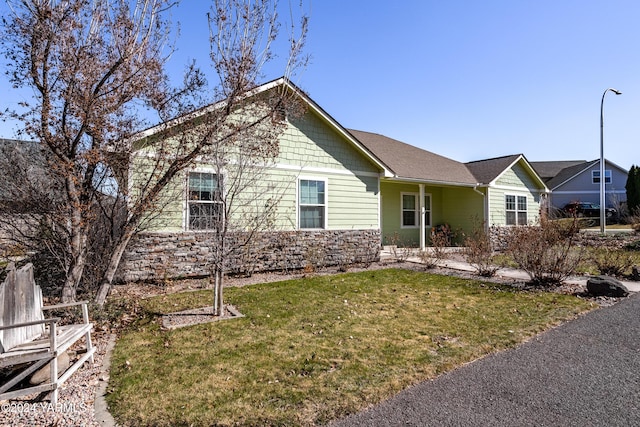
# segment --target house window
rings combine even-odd
[[[212,173],[194,172],[190,172],[188,178],[188,230],[207,230],[215,228],[216,223],[222,219],[222,203],[220,189],[220,183],[217,175]]]
[[[425,195],[424,198],[424,208],[425,206],[424,223],[425,227],[431,227],[432,224],[431,219],[431,209],[432,211],[431,202],[431,195]]]
[[[299,227],[302,229],[322,229],[326,228],[326,180],[299,179]]]
[[[599,170],[596,170],[592,171],[592,183],[595,184],[599,184],[600,182],[600,172]],[[611,170],[605,170],[605,184],[611,184],[612,180],[612,177]]]
[[[417,197],[413,194],[402,194],[402,227],[413,227],[417,226],[417,205],[416,201]]]
[[[505,195],[506,225],[527,225],[527,200],[526,196]]]
[[[420,207],[418,203],[419,195],[414,193],[402,193],[402,221],[401,226],[404,228],[411,228],[419,226],[419,215]],[[424,205],[425,209],[424,222],[425,226],[430,227],[431,225],[431,195],[424,195]]]

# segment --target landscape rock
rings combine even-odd
[[[33,374],[29,380],[30,384],[35,385],[44,383],[50,380],[50,364],[48,364],[38,370]],[[57,360],[58,376],[59,376],[66,371],[70,364],[70,358],[68,353],[64,352],[58,356]]]
[[[629,293],[628,289],[618,280],[614,278],[606,276],[599,276],[588,279],[587,283],[587,291],[594,296],[622,297],[626,297]]]
[[[640,266],[635,265],[635,266],[632,267],[632,272],[631,279],[635,281],[640,281]]]

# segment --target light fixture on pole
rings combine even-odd
[[[604,155],[603,132],[603,110],[605,95],[610,91],[620,96],[623,93],[613,88],[608,88],[603,92],[601,103],[600,126],[600,230],[601,234],[605,233],[606,220],[605,211],[605,164]]]

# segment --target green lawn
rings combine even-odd
[[[210,304],[212,291],[194,292],[158,297],[142,302],[148,316],[119,337],[113,354],[108,403],[118,422],[127,425],[319,425],[357,411],[391,396],[411,384],[430,378],[492,352],[513,346],[550,327],[594,307],[585,301],[570,296],[541,292],[523,292],[484,282],[396,269],[390,269],[311,278],[226,289],[227,302],[235,305],[246,317],[168,331],[161,331],[157,315]]]

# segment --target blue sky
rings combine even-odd
[[[620,97],[608,92],[605,101],[605,157],[624,168],[640,163],[640,24],[640,3],[636,0],[437,0],[408,1],[307,0],[304,7],[310,17],[307,51],[312,57],[311,63],[294,81],[344,127],[379,133],[460,161],[468,161],[521,153],[531,160],[593,160],[600,156],[600,103],[603,92],[611,86],[623,92]],[[182,33],[171,61],[170,72],[178,79],[186,59],[195,59],[205,68],[208,64],[208,46],[206,22],[207,1],[186,0],[174,13],[173,19],[181,21]],[[19,97],[11,91],[4,77],[0,77],[0,109],[15,103]],[[0,123],[0,137],[12,137],[14,125]],[[267,70],[265,82],[283,73],[275,66]]]

